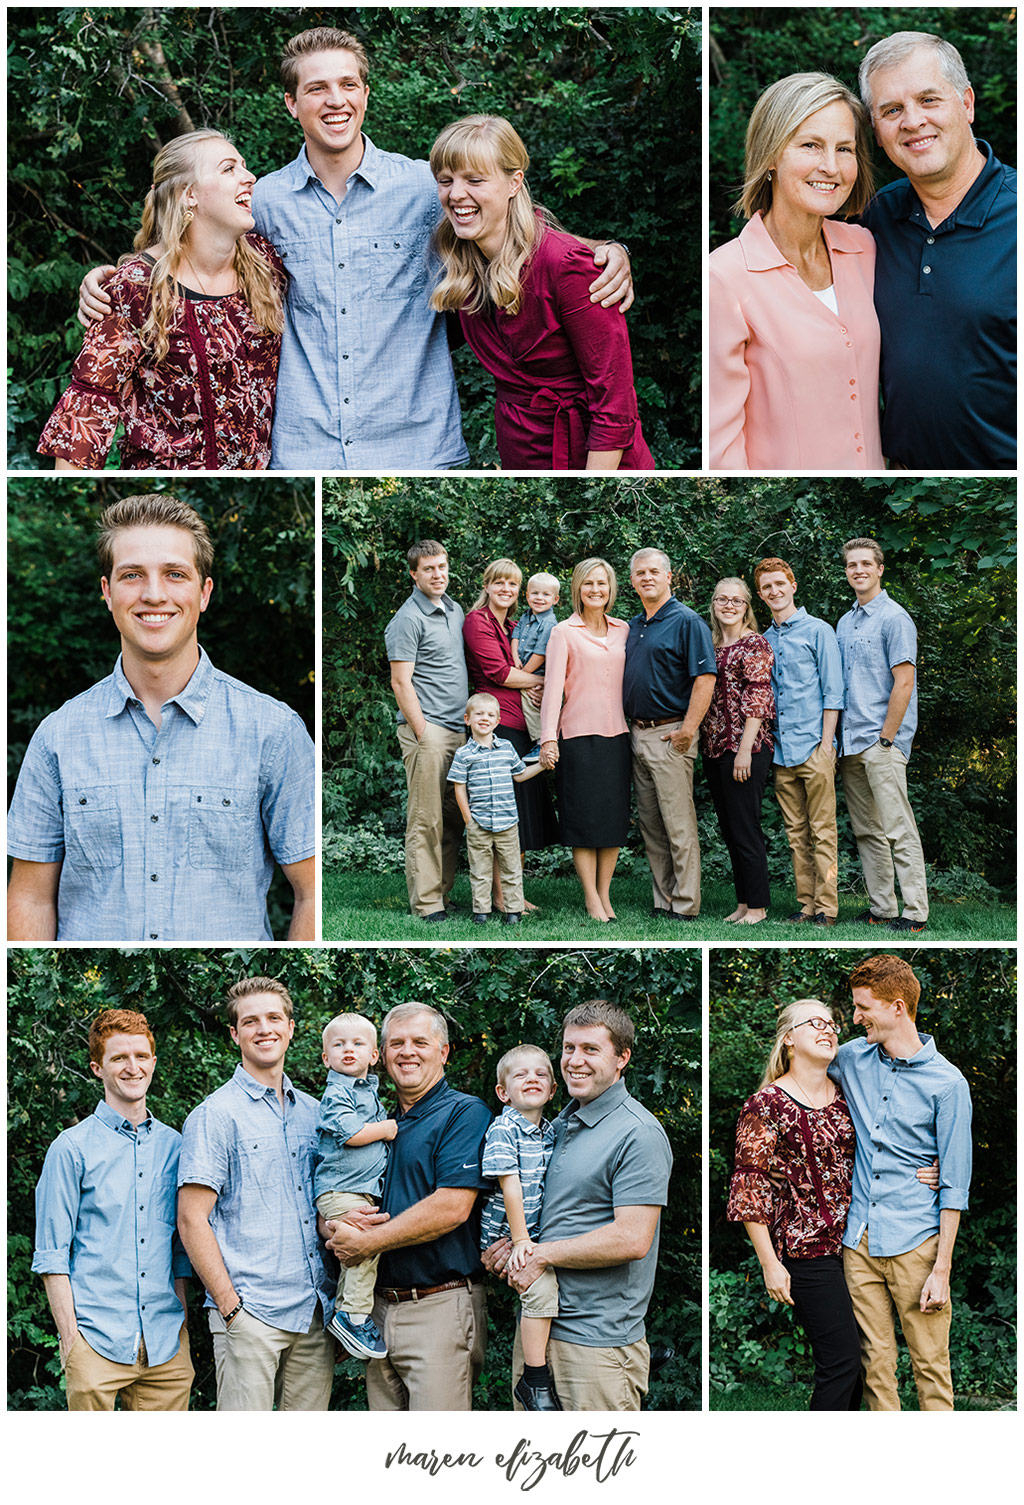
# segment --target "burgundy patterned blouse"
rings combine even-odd
[[[719,757],[739,749],[746,719],[751,716],[763,718],[752,748],[752,752],[775,748],[771,725],[775,712],[774,694],[770,683],[774,654],[767,640],[759,634],[750,634],[731,644],[721,644],[716,649],[717,676],[713,698],[700,729],[700,746],[704,757]]]
[[[848,1107],[839,1088],[832,1103],[823,1109],[806,1109],[774,1082],[751,1096],[744,1105],[737,1125],[735,1166],[726,1213],[729,1220],[766,1224],[777,1256],[808,1258],[839,1253],[851,1197],[855,1133]],[[782,1186],[773,1185],[768,1172],[784,1178]]]
[[[126,429],[119,445],[123,469],[265,469],[268,463],[281,338],[258,327],[240,293],[208,298],[181,298],[169,326],[170,349],[159,364],[143,348],[140,333],[148,314],[151,261],[139,255],[123,263],[107,284],[113,312],[88,329],[69,384],[45,427],[37,452],[59,457],[82,469],[102,469],[120,420]],[[270,243],[250,233],[247,242],[269,262],[284,288],[284,267]]]

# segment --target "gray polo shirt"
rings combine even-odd
[[[412,682],[426,721],[454,731],[463,731],[465,711],[469,690],[462,635],[464,612],[460,605],[446,594],[434,602],[416,587],[391,619],[385,631],[386,652],[390,662],[413,662]],[[406,720],[399,710],[397,721]]]
[[[655,1117],[630,1095],[621,1079],[587,1105],[569,1104],[555,1119],[555,1145],[546,1176],[540,1231],[541,1241],[576,1237],[612,1222],[616,1207],[666,1205],[672,1155],[666,1133]],[[552,1324],[551,1337],[588,1347],[621,1347],[645,1337],[644,1318],[653,1292],[661,1222],[644,1259],[595,1269],[558,1268],[559,1314]]]

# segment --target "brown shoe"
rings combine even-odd
[[[818,926],[827,927],[835,926],[837,920],[835,916],[828,916],[823,912],[819,912],[813,916],[813,923]]]
[[[812,914],[807,914],[802,911],[798,911],[786,917],[785,923],[810,923],[814,921],[816,917]]]

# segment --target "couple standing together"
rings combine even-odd
[[[367,54],[349,33],[321,26],[290,39],[281,62],[285,106],[303,130],[304,144],[294,162],[257,182],[237,148],[217,129],[176,137],[158,153],[133,256],[86,276],[79,313],[88,330],[69,385],[45,428],[39,447],[62,470],[100,469],[122,421],[121,464],[126,469],[438,470],[467,465],[445,315],[496,381],[495,426],[504,469],[654,469],[640,427],[624,313],[633,301],[628,252],[619,242],[578,239],[531,201],[526,179],[530,156],[511,123],[499,116],[468,116],[441,131],[426,162],[379,150],[361,131],[369,97]]]

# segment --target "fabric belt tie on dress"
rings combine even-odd
[[[377,1287],[376,1292],[389,1302],[394,1303],[416,1300],[445,1291],[463,1289],[472,1290],[474,1282],[467,1276],[429,1287],[411,1288],[393,1288]]]
[[[569,469],[574,448],[578,454],[586,454],[587,434],[585,396],[582,392],[562,393],[547,386],[531,392],[506,384],[496,383],[496,396],[511,405],[554,415],[552,439],[551,469]]]

